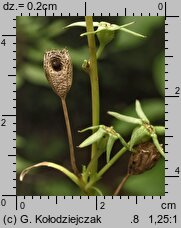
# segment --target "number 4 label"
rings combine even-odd
[[[4,38],[1,42],[1,43],[4,47],[6,44],[6,42]]]

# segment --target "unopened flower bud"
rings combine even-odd
[[[61,98],[65,98],[72,84],[72,64],[70,56],[67,49],[62,49],[64,50],[52,50],[45,52],[44,57],[44,68],[47,79],[55,93]]]
[[[100,45],[105,46],[113,40],[115,33],[115,31],[105,30],[107,29],[103,30],[102,30],[97,33],[96,34],[100,43]]]

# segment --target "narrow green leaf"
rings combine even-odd
[[[98,131],[97,131],[82,142],[79,146],[81,148],[88,146],[100,140],[106,133],[104,129],[103,128],[99,128]]]
[[[124,115],[114,112],[109,111],[108,114],[118,119],[119,120],[130,123],[137,124],[141,125],[142,123],[142,121],[140,119]]]
[[[44,166],[53,168],[61,172],[62,172],[68,177],[77,185],[79,186],[80,185],[78,177],[74,174],[62,166],[51,162],[42,162],[40,163],[39,163],[35,165],[29,167],[23,170],[20,175],[20,181],[24,181],[23,180],[26,174],[30,172],[31,170],[35,168]]]
[[[146,123],[149,123],[149,121],[142,109],[140,102],[137,100],[136,101],[136,106],[135,104],[136,108],[136,112],[139,118]]]

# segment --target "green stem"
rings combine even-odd
[[[99,150],[97,150],[97,152],[93,158],[91,160],[87,167],[85,175],[86,181],[88,177],[92,168],[92,165],[93,167],[95,163],[98,162],[99,157],[101,156],[103,152]]]
[[[101,45],[100,43],[100,45],[97,52],[96,57],[97,55],[97,61],[99,59],[105,47],[105,45]]]
[[[95,38],[94,34],[89,34],[87,35],[88,39],[88,43],[90,58],[90,67],[89,72],[91,85],[92,103],[92,126],[100,125],[99,124],[99,114],[100,110],[99,97],[99,89],[98,72],[96,54],[96,49]],[[92,16],[85,16],[86,26],[87,32],[92,32],[94,31],[93,22]],[[97,145],[95,142],[92,146],[91,153],[91,158],[93,158],[97,152]],[[97,160],[91,168],[91,176],[94,176],[97,171]],[[93,130],[93,134],[95,131],[96,130]]]
[[[95,183],[100,179],[101,179],[102,175],[118,160],[127,150],[127,148],[123,147],[118,153],[114,155],[114,157],[109,161],[110,162],[106,164],[98,173],[94,179],[89,182],[86,186],[87,190],[88,189]]]

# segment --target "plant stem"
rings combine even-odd
[[[90,172],[92,167],[95,163],[95,162],[99,160],[97,159],[101,156],[102,152],[103,151],[97,150],[97,152],[93,158],[91,160],[87,167],[85,175],[86,179],[88,178]]]
[[[70,155],[71,165],[74,172],[77,176],[80,176],[80,174],[76,165],[75,155],[73,142],[71,129],[70,124],[68,112],[66,103],[65,98],[61,98],[61,101],[63,109],[64,115],[67,131],[69,146],[70,151]]]
[[[86,188],[89,188],[100,179],[101,179],[102,175],[118,160],[127,150],[126,146],[125,148],[124,146],[119,152],[115,154],[113,158],[97,173],[96,177],[92,180],[86,185]]]
[[[128,172],[127,174],[123,179],[116,189],[113,195],[113,196],[117,196],[121,190],[128,178],[129,178],[130,174]]]
[[[98,71],[97,67],[96,50],[95,38],[94,34],[89,34],[87,35],[88,39],[88,43],[90,58],[90,67],[89,72],[91,85],[92,103],[92,126],[100,125],[99,124],[99,111],[100,107],[99,100],[99,90]],[[94,30],[93,25],[93,21],[92,16],[85,16],[86,26],[87,32],[93,32]],[[90,172],[92,177],[97,171],[97,160],[92,166]],[[95,155],[97,151],[97,146],[95,142],[92,146],[91,153],[91,157],[92,159]],[[95,131],[96,130],[93,130],[93,134]]]
[[[97,60],[99,59],[105,47],[105,45],[100,45],[96,54]]]
[[[127,148],[123,147],[119,152],[115,154],[113,158],[100,170],[97,176],[100,177],[115,163],[127,150]]]

